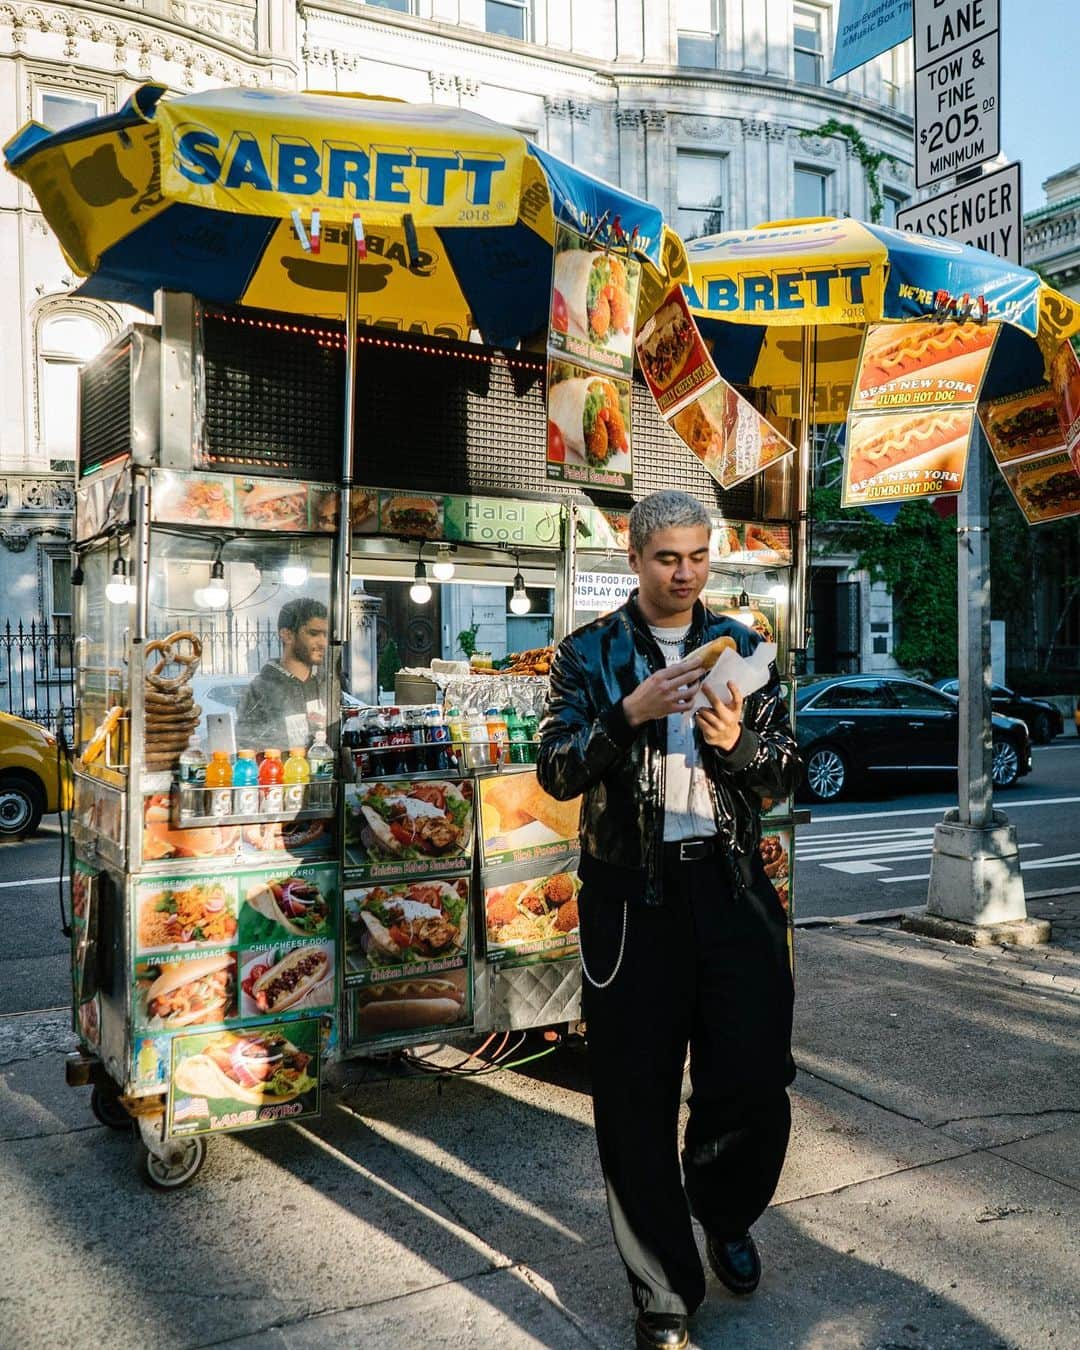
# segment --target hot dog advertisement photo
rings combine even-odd
[[[727,382],[720,380],[701,395],[681,408],[671,419],[670,426],[701,462],[711,476],[727,489],[758,473],[772,463],[794,452],[794,446]]]
[[[548,350],[563,353],[593,368],[612,371],[625,378],[630,376],[633,367],[634,331],[641,267],[635,259],[592,245],[586,238],[560,225],[556,230]]]
[[[1076,469],[1080,475],[1080,360],[1070,342],[1066,341],[1060,345],[1051,363],[1050,370],[1050,384],[1054,391],[1063,441]]]
[[[976,403],[997,334],[997,323],[916,322],[873,324],[867,327],[851,404],[852,411],[947,407]]]
[[[237,880],[240,903],[240,946],[247,947],[295,939],[329,938],[333,936],[337,899],[337,873],[334,864],[314,864],[306,866],[240,874]]]
[[[462,877],[456,879],[398,882],[346,890],[344,896],[347,971],[351,974],[388,978],[387,972],[408,973],[415,968],[448,969],[465,964],[469,942],[469,879]]]
[[[535,771],[520,773],[509,773],[481,779],[479,783],[481,830],[485,865],[523,862],[558,856],[577,847],[580,813],[580,798],[558,802],[540,787]]]
[[[223,1024],[237,1016],[238,957],[235,951],[219,951],[208,955],[151,957],[136,960],[134,971],[134,1023],[137,1029],[154,1032],[179,1030],[191,1026],[214,1026]]]
[[[469,972],[465,968],[438,973],[418,972],[409,978],[382,983],[369,983],[348,991],[348,1008],[350,1020],[350,1037],[351,1041],[399,1041],[406,1038],[416,1040],[416,1032],[431,1030],[431,1039],[438,1040],[446,1030],[462,1031],[467,1029],[472,1019]]]
[[[168,1100],[168,1130],[171,1135],[223,1132],[319,1114],[319,1088],[321,1039],[320,1019],[310,1018],[256,1029],[178,1036],[172,1040],[171,1083]]]
[[[250,950],[242,952],[240,971],[240,1014],[242,1018],[278,1016],[292,1010],[310,1011],[334,1008],[336,991],[335,949],[332,941]]]
[[[1030,525],[1067,518],[1080,514],[1080,477],[1064,449],[1017,463],[1002,466],[1000,470],[1017,504]]]
[[[842,500],[843,507],[882,502],[903,501],[926,496],[959,493],[963,486],[969,442],[975,415],[974,407],[886,414],[874,413],[854,413],[849,417]]]
[[[485,920],[488,959],[503,968],[559,959],[575,955],[578,948],[578,894],[580,886],[575,870],[564,870],[487,888],[485,892]]]
[[[473,837],[473,784],[469,779],[405,780],[380,780],[348,786],[345,791],[346,858],[349,865],[360,869],[365,876],[414,875],[457,869],[471,857]]]
[[[665,298],[654,314],[642,326],[636,342],[639,365],[661,414],[668,417],[719,379],[719,373],[712,361],[691,315],[681,288],[675,288]]]
[[[547,391],[548,434],[547,476],[578,484],[629,490],[632,480],[630,386],[628,382],[561,360],[549,360]]]

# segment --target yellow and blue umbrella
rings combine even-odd
[[[972,247],[848,219],[821,219],[778,223],[697,239],[686,246],[692,277],[687,296],[704,335],[712,341],[714,358],[729,380],[770,389],[775,412],[802,417],[803,333],[813,332],[815,376],[811,415],[818,422],[844,422],[866,323],[926,319],[944,310],[962,313],[966,307],[985,306],[985,317],[1003,324],[986,383],[986,393],[1008,393],[1040,382],[1045,362],[1063,339],[1080,330],[1080,305],[1045,285],[1035,273]]]
[[[363,233],[362,257],[356,271],[357,321],[465,339],[476,328],[491,343],[509,343],[545,327],[550,297],[551,253],[556,221],[633,249],[658,286],[687,277],[681,242],[664,227],[660,210],[541,151],[518,132],[465,110],[351,95],[275,92],[227,87],[170,99],[158,84],[140,87],[119,112],[53,134],[36,122],[25,126],[5,147],[6,164],[31,187],[75,272],[88,278],[79,294],[150,308],[157,288],[191,292],[203,299],[340,319],[345,313],[349,253]]]

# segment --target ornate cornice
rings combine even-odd
[[[765,123],[758,119],[750,117],[743,117],[741,122],[744,138],[749,139],[763,139],[765,130]]]
[[[846,142],[839,139],[814,135],[804,135],[795,128],[786,128],[787,142],[793,150],[817,159],[838,162],[844,155]]]
[[[543,100],[545,112],[550,116],[587,122],[591,119],[592,105],[586,101],[567,96],[555,96],[545,95]]]
[[[739,123],[730,118],[702,116],[674,115],[672,121],[673,130],[677,135],[714,142],[718,141],[734,144],[740,137]]]
[[[481,87],[480,81],[474,78],[447,71],[429,70],[427,73],[429,86],[436,92],[456,93],[465,96],[475,96],[479,94]]]
[[[780,143],[786,141],[788,128],[783,123],[768,122],[765,127],[766,135],[768,141],[774,143]]]
[[[65,514],[73,513],[75,502],[74,479],[69,477],[48,477],[30,474],[25,476],[10,472],[0,475],[0,510],[8,513]],[[58,534],[63,538],[69,537],[69,531],[45,526],[36,526],[29,529],[20,524],[14,527],[4,527],[0,533],[4,546],[14,552],[23,552],[32,537],[47,534]]]

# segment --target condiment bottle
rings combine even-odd
[[[233,770],[234,808],[237,813],[247,815],[257,814],[259,809],[258,771],[255,759],[255,752],[251,749],[240,749]]]
[[[264,756],[258,772],[260,807],[263,814],[281,814],[283,810],[283,777],[284,767],[281,761],[281,750],[274,748],[269,748],[264,751]]]
[[[215,750],[206,771],[206,787],[210,810],[210,815],[218,817],[229,816],[232,812],[232,769],[227,751]]]
[[[291,747],[283,768],[283,782],[284,786],[283,803],[285,812],[296,812],[304,810],[307,784],[310,780],[310,769],[304,748],[300,747]]]

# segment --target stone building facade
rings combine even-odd
[[[829,118],[852,125],[870,146],[895,156],[883,169],[887,221],[911,194],[910,52],[908,43],[830,85],[826,83],[836,20],[836,0],[302,0],[85,0],[78,4],[0,0],[0,128],[5,139],[31,117],[55,129],[117,109],[139,83],[152,79],[179,93],[222,84],[355,91],[462,106],[512,125],[544,147],[659,204],[686,237],[787,217],[823,214],[869,216],[866,178],[845,137],[816,134]],[[46,620],[62,632],[71,612],[65,544],[70,537],[77,368],[137,314],[74,295],[77,284],[28,190],[6,174],[0,178],[0,258],[7,300],[0,405],[0,624]]]

